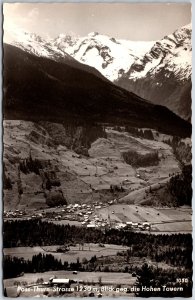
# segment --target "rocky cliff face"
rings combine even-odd
[[[115,82],[120,86],[134,92],[140,96],[155,103],[167,106],[170,109],[187,120],[190,120],[191,116],[191,80],[192,64],[191,25],[187,25],[176,31],[172,34],[163,38],[161,41],[156,42],[149,52],[145,54],[143,58],[135,60],[127,72],[122,75],[123,76]]]
[[[92,32],[85,37],[79,38],[70,38],[70,36],[60,36],[54,40],[54,44],[61,50],[66,52],[77,60],[81,62],[96,68],[99,71],[107,78],[112,81],[118,79],[123,73],[128,71],[129,68],[134,62],[138,57],[142,57],[152,46],[154,42],[144,42],[134,41],[118,40],[112,37],[100,34],[96,32]]]

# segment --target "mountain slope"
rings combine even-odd
[[[94,32],[85,37],[75,37],[70,35],[60,34],[56,39],[44,39],[37,35],[20,31],[15,31],[9,32],[10,39],[7,38],[8,34],[4,36],[4,41],[16,46],[23,50],[41,57],[45,57],[62,62],[94,74],[102,78],[106,78],[115,83],[119,86],[133,92],[141,97],[154,103],[166,106],[184,119],[190,121],[191,115],[191,74],[192,70],[191,63],[192,54],[191,39],[191,25],[187,25],[158,41],[154,42],[146,42],[119,40]],[[80,61],[83,65],[79,64]]]
[[[149,52],[142,58],[135,61],[131,66],[128,71],[121,76],[116,82],[120,86],[132,91],[142,97],[158,104],[164,105],[179,115],[188,120],[190,120],[191,114],[191,80],[192,64],[191,25],[187,25],[177,30],[172,34],[165,37],[160,41],[156,42]]]
[[[118,131],[111,127],[91,126],[66,126],[61,124],[46,122],[39,122],[38,124],[34,122],[18,120],[4,120],[4,134],[3,138],[4,146],[3,160],[4,164],[3,174],[4,182],[4,210],[24,209],[26,210],[31,209],[46,208],[49,200],[57,194],[62,196],[66,199],[68,203],[87,203],[102,202],[106,203],[112,200],[121,198],[130,193],[139,193],[139,189],[147,188],[151,185],[170,179],[169,175],[180,171],[180,165],[173,152],[171,146],[164,142],[169,136],[154,133],[154,140],[141,139],[133,136],[122,128]],[[123,153],[129,149],[132,149],[141,156],[154,153],[158,149],[159,160],[157,165],[153,162],[146,166],[138,168],[126,163],[123,158]],[[120,188],[113,193],[111,186],[116,187],[123,186],[122,191]],[[85,149],[85,154],[83,151],[78,155],[78,150]],[[10,184],[5,184],[7,180]],[[134,197],[134,201],[138,198]]]
[[[83,122],[107,122],[117,124],[130,124],[139,127],[147,127],[152,128],[175,135],[188,136],[192,133],[190,124],[182,120],[164,107],[151,104],[132,94],[82,69],[82,65],[78,68],[46,58],[40,57],[27,53],[16,47],[4,44],[4,118],[9,119],[44,120],[50,120],[58,122],[66,121],[68,119],[75,123],[75,118],[79,119]]]
[[[39,57],[45,57],[54,60],[58,62],[65,63],[71,66],[74,66],[79,69],[85,70],[98,76],[105,80],[104,76],[97,70],[91,66],[83,64],[82,65],[65,51],[65,48],[61,49],[52,39],[45,39],[38,35],[34,33],[27,32],[20,30],[15,31],[12,29],[12,31],[5,29],[5,33],[3,39],[5,43],[15,46],[31,54],[35,55]]]

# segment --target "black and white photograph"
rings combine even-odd
[[[118,2],[106,3],[58,3],[16,3],[3,3],[3,42],[2,46],[3,56],[3,103],[2,107],[3,121],[3,147],[2,168],[3,190],[2,234],[3,244],[3,293],[5,297],[64,297],[81,298],[86,297],[103,298],[192,297],[192,97],[192,24],[190,3],[122,3]]]

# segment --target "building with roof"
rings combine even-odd
[[[61,286],[70,287],[70,279],[64,278],[53,278],[54,279],[51,279],[50,283],[53,287],[53,285]]]

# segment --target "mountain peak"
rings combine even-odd
[[[188,23],[190,24],[185,25],[182,27],[180,28],[183,29],[187,29],[192,30],[192,23]]]
[[[57,37],[52,40],[52,41],[54,45],[55,46],[59,49],[66,52],[67,48],[74,46],[78,39],[78,35],[77,37],[74,33],[68,33],[66,34],[60,33]]]
[[[188,24],[176,30],[173,34],[177,36],[180,36],[180,39],[186,39],[186,37],[191,39],[192,25],[191,23]]]
[[[100,34],[97,32],[90,32],[88,35],[88,37],[94,37]]]

